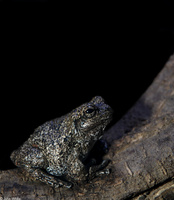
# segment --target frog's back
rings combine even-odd
[[[33,134],[31,135],[30,136],[28,140],[31,145],[35,144],[36,145],[40,148],[42,149],[47,147],[48,145],[53,143],[55,141],[63,134],[61,130],[61,127],[63,122],[65,118],[65,116],[61,116],[63,117],[56,118],[52,120],[48,121],[36,128]]]

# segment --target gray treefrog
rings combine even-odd
[[[96,95],[90,102],[83,104],[62,117],[51,120],[38,127],[25,143],[11,154],[11,159],[16,166],[24,168],[28,171],[31,176],[38,180],[56,188],[62,186],[71,187],[73,182],[79,182],[91,179],[99,175],[109,173],[109,169],[104,169],[108,164],[109,160],[103,160],[100,164],[96,164],[95,159],[91,159],[87,164],[86,161],[88,156],[95,143],[101,139],[105,128],[111,120],[112,116],[112,110],[110,106],[105,103],[102,97]]]

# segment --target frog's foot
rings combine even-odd
[[[60,179],[45,172],[40,169],[36,169],[32,168],[29,171],[29,172],[31,175],[32,176],[37,180],[39,180],[44,183],[46,183],[46,184],[51,186],[55,188],[61,187],[65,187],[68,188],[72,187],[72,183],[67,182]]]
[[[109,164],[110,160],[108,159],[104,160],[103,160],[101,164],[92,166],[89,168],[89,180],[90,180],[98,176],[110,174],[111,170],[109,169],[103,169]]]

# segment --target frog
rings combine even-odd
[[[74,109],[70,112],[58,118],[48,121],[36,128],[26,141],[17,149],[13,151],[10,157],[12,161],[17,167],[21,168],[29,174],[34,180],[38,180],[54,188],[64,187],[71,188],[73,184],[88,181],[100,176],[110,173],[110,169],[106,168],[110,160],[108,159],[103,159],[101,163],[97,163],[95,158],[90,158],[88,157],[91,151],[97,142],[101,143],[105,150],[108,149],[107,142],[102,139],[105,129],[112,119],[113,110],[104,100],[101,96],[94,96],[92,100]]]

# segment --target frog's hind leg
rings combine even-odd
[[[42,152],[38,147],[34,146],[32,146],[26,142],[25,144],[18,149],[12,152],[11,156],[10,157],[14,164],[19,167],[28,167],[28,166],[37,168],[44,168],[45,164],[46,166],[47,164],[45,157]]]
[[[44,170],[48,165],[47,161],[41,150],[36,146],[32,146],[30,145],[26,142],[23,146],[16,150],[12,152],[11,156],[11,159],[15,165],[24,169],[27,171],[29,176],[35,180],[40,180],[40,181],[49,185],[55,188],[57,188],[63,186],[69,188],[73,185],[69,182],[63,181],[49,174]]]
[[[62,186],[65,187],[69,188],[73,185],[71,183],[61,180],[58,178],[56,178],[56,177],[49,174],[43,170],[42,170],[38,168],[37,169],[31,168],[29,171],[32,176],[35,177],[36,180],[40,180],[41,182],[46,183],[46,184],[51,186],[55,188],[62,187]]]

